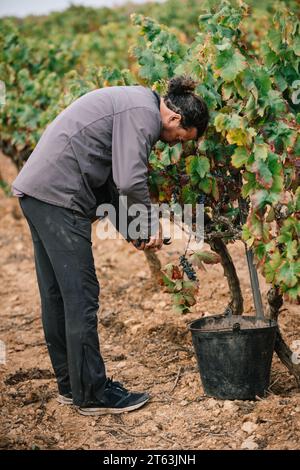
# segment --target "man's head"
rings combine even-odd
[[[175,77],[169,81],[168,91],[161,101],[160,109],[163,126],[160,137],[162,141],[172,145],[190,140],[197,140],[205,131],[208,123],[209,117],[207,106],[202,98],[194,94],[196,83],[191,78],[185,77]]]

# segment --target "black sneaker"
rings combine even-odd
[[[130,392],[123,387],[121,383],[107,379],[103,396],[103,398],[98,402],[86,407],[79,407],[78,410],[81,415],[99,415],[111,413],[112,414],[116,414],[136,410],[145,404],[150,398],[149,394],[145,393],[138,393]]]

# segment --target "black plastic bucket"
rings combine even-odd
[[[222,399],[229,399],[254,400],[256,396],[263,397],[269,385],[271,364],[274,347],[277,325],[275,321],[267,320],[259,320],[255,317],[243,316],[230,316],[218,315],[196,320],[189,325],[196,354],[201,378],[205,393],[210,396]]]

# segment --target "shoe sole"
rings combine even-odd
[[[73,400],[72,398],[68,398],[62,395],[58,395],[58,397],[56,399],[58,403],[65,405],[73,405]]]
[[[137,404],[124,408],[102,408],[104,409],[98,408],[80,408],[80,407],[76,410],[81,414],[87,416],[91,415],[96,416],[107,414],[119,414],[136,410],[144,405],[149,401],[150,397],[145,400]]]

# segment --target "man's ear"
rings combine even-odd
[[[171,116],[169,118],[169,123],[173,125],[179,125],[181,123],[182,117],[180,114],[173,112]]]

